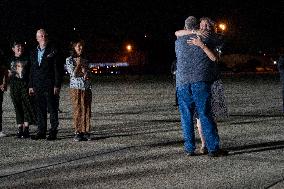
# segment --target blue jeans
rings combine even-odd
[[[195,138],[193,117],[194,113],[196,107],[201,123],[203,136],[205,137],[206,146],[209,152],[214,152],[219,150],[219,138],[216,124],[212,116],[211,109],[211,84],[206,82],[197,82],[192,84],[187,84],[177,87],[178,98],[179,106],[179,110],[181,114],[181,123],[183,132],[184,142],[184,147],[186,152],[194,152],[195,148]]]

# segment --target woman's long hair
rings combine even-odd
[[[75,50],[75,46],[78,44],[81,44],[83,46],[83,50],[81,55],[79,56],[82,57],[84,58],[85,56],[85,44],[84,40],[80,39],[79,39],[77,40],[76,40],[72,42],[71,43],[71,48],[70,55],[74,58],[78,57],[79,55],[77,53]]]

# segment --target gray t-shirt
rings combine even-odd
[[[188,35],[180,37],[175,41],[175,49],[177,60],[176,83],[177,87],[185,84],[194,83],[202,81],[207,82],[212,82],[216,80],[218,76],[217,68],[216,63],[210,60],[204,51],[200,47],[193,45],[188,45],[186,41],[192,37],[197,37],[193,33],[192,35]],[[207,38],[204,42],[209,48],[213,48],[213,44],[209,44],[213,41]]]

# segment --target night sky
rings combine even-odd
[[[188,15],[193,15],[199,18],[203,16],[207,16],[217,21],[221,21],[228,24],[228,31],[225,33],[230,40],[231,50],[255,51],[259,50],[272,49],[284,46],[284,0],[273,1],[251,0],[244,1],[226,0],[201,0],[197,1],[183,0],[0,0],[0,8],[1,46],[5,45],[15,38],[22,38],[30,44],[35,44],[35,33],[38,28],[46,28],[52,38],[64,46],[74,38],[79,36],[92,44],[101,39],[112,39],[120,42],[125,41],[132,41],[142,48],[150,48],[158,53],[167,54],[169,55],[160,61],[172,61],[174,53],[173,41],[175,40],[174,31],[183,28],[184,22]]]

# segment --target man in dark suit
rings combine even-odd
[[[44,29],[39,29],[36,34],[36,38],[39,44],[36,49],[32,51],[31,56],[31,69],[29,87],[29,94],[35,96],[35,105],[36,107],[38,127],[37,134],[31,138],[36,140],[41,139],[45,139],[47,130],[47,107],[50,112],[50,122],[51,126],[47,140],[55,140],[57,137],[57,129],[59,124],[58,117],[58,104],[57,100],[60,90],[62,77],[61,73],[61,69],[59,59],[58,50],[48,42],[47,34]]]

